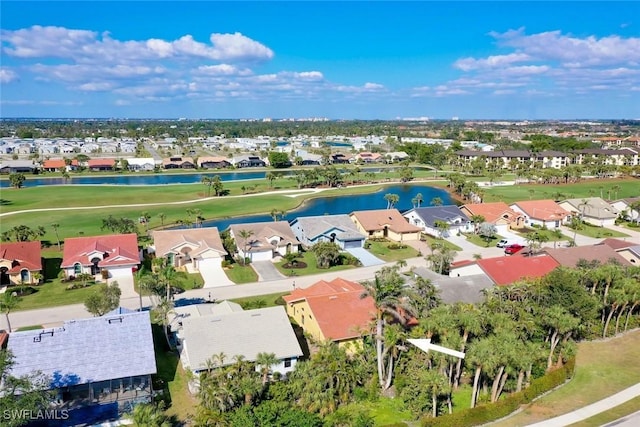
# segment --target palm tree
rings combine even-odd
[[[262,374],[262,382],[263,386],[268,382],[268,376],[271,371],[272,366],[278,364],[279,360],[274,353],[259,352],[256,357],[256,365],[258,365]]]
[[[406,320],[407,315],[413,311],[409,305],[405,296],[406,292],[403,286],[403,280],[395,268],[383,267],[376,275],[373,282],[367,282],[363,283],[365,290],[360,298],[372,297],[376,310],[376,317],[375,321],[376,331],[375,339],[376,343],[377,368],[380,387],[384,390],[390,387],[392,378],[392,371],[393,361],[389,353],[389,349],[384,345],[384,328],[386,324],[386,319],[389,317],[399,321],[404,324]]]
[[[203,176],[201,180],[201,183],[204,184],[207,188],[207,197],[210,197],[211,191],[211,187],[213,186],[214,182],[212,178],[208,176]]]
[[[6,321],[9,333],[12,332],[12,329],[9,317],[10,311],[16,308],[20,300],[13,292],[5,292],[0,300],[0,311],[5,313]]]
[[[52,223],[51,226],[53,229],[55,233],[57,241],[58,250],[60,251],[61,249],[60,239],[59,237],[58,230],[60,226],[60,224],[58,223]]]
[[[479,229],[480,225],[485,222],[485,218],[483,215],[475,214],[477,215],[472,215],[471,220],[474,225],[474,234],[477,234]]]
[[[411,199],[412,204],[414,208],[420,208],[422,203],[424,202],[424,199],[422,194],[421,193],[417,193],[415,197]]]
[[[239,237],[242,239],[243,243],[243,265],[246,265],[246,259],[252,243],[250,239],[252,235],[253,237],[254,233],[252,230],[245,229],[241,229],[243,230],[239,230]]]
[[[387,202],[387,209],[392,209],[398,203],[399,199],[399,195],[391,193],[387,193],[384,197],[384,200],[388,201]]]
[[[273,183],[277,178],[278,176],[273,172],[267,172],[265,176],[265,177],[269,182],[271,188],[273,188]]]
[[[164,335],[170,349],[172,346],[168,331],[169,321],[169,315],[173,312],[174,306],[173,302],[167,299],[163,299],[154,309],[155,320],[160,322],[162,326]]]
[[[168,416],[164,414],[164,402],[160,401],[159,405],[151,404],[139,404],[135,405],[133,411],[130,416],[134,426],[139,427],[147,427],[151,426],[158,427],[171,427],[173,424]]]
[[[492,365],[495,354],[493,344],[489,338],[483,338],[474,341],[470,346],[465,359],[475,368],[470,407],[473,408],[476,406],[478,395],[481,374],[483,369],[488,365]]]
[[[450,224],[446,221],[442,220],[437,220],[433,222],[435,227],[438,231],[440,240],[441,239],[443,239],[445,235],[445,233],[447,233],[450,228]]]
[[[443,204],[443,200],[439,197],[435,197],[431,199],[430,205],[435,206],[440,206]]]
[[[145,230],[146,233],[148,233],[148,230],[149,226],[148,226],[151,215],[149,214],[150,213],[146,211],[141,214],[140,218],[144,220]]]
[[[165,214],[161,212],[162,213],[158,213],[157,215],[161,222],[161,226],[164,226],[164,221],[166,218],[166,214]]]

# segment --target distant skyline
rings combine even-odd
[[[346,2],[276,2],[142,1],[138,2],[50,1],[44,2],[3,0],[0,6],[0,118],[23,117],[182,118],[224,119],[325,117],[331,119],[389,119],[413,117],[476,119],[640,119],[640,2],[549,2],[483,1],[389,2],[368,1]]]

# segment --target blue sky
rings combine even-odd
[[[414,117],[477,119],[517,119],[640,118],[640,2],[480,2],[367,2],[258,2],[158,1],[124,2],[1,1],[0,116],[4,117],[225,118],[283,118],[326,117],[332,119],[388,119]]]

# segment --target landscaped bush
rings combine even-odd
[[[72,290],[85,288],[93,285],[96,282],[75,282],[77,283],[72,283],[68,285],[67,284],[66,290]]]
[[[403,249],[407,248],[407,245],[396,243],[390,243],[387,247],[388,249],[393,250]]]
[[[223,268],[227,268],[231,266],[232,262],[232,261],[226,259],[221,262],[221,267]]]
[[[340,259],[341,257],[341,261],[340,264],[343,265],[351,265],[358,266],[362,265],[358,258],[352,255],[347,253],[348,254],[341,254]]]
[[[441,427],[459,427],[474,426],[490,422],[506,416],[518,409],[520,405],[529,403],[537,397],[564,383],[568,379],[572,377],[575,367],[575,357],[566,362],[564,366],[560,368],[548,373],[544,376],[533,380],[530,386],[521,392],[513,393],[504,397],[492,404],[485,404],[458,412],[441,416],[435,418],[429,417],[423,417],[421,421],[421,427],[428,427],[434,426]]]
[[[29,286],[19,285],[21,286],[12,287],[7,289],[7,292],[15,293],[19,296],[23,296],[30,295],[38,291],[33,287]]]

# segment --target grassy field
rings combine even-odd
[[[465,236],[469,242],[477,246],[482,247],[493,247],[497,244],[499,240],[503,239],[503,237],[499,235],[495,235],[488,244],[485,239],[481,236],[476,234],[469,234]]]
[[[398,243],[388,241],[382,242],[369,240],[370,245],[368,249],[375,256],[387,262],[392,262],[409,258],[418,257],[418,251],[412,247],[407,245],[403,248],[395,249],[390,249],[389,244],[396,244]]]
[[[640,180],[636,178],[629,178],[625,179],[610,179],[604,180],[590,179],[578,183],[568,184],[525,184],[509,186],[483,187],[485,193],[484,202],[504,201],[508,204],[519,200],[525,200],[552,199],[556,200],[574,198],[602,197],[608,198],[610,194],[613,199],[621,198],[634,197],[640,196]],[[616,191],[607,192],[617,186],[620,188]]]
[[[271,307],[283,304],[279,303],[281,297],[290,293],[288,292],[283,292],[281,293],[276,293],[257,296],[239,298],[230,300],[231,301],[239,304],[244,307],[244,306],[258,308]]]
[[[573,379],[562,387],[531,404],[520,413],[492,425],[502,427],[523,426],[561,415],[588,405],[611,395],[637,383],[640,376],[640,365],[637,358],[640,353],[640,330],[636,330],[621,336],[606,340],[579,343],[578,347],[576,373]]]
[[[610,410],[577,423],[571,424],[571,427],[598,427],[610,422],[614,421],[627,415],[637,412],[640,408],[640,397],[637,397]]]
[[[445,247],[451,250],[458,251],[462,251],[462,248],[449,241],[445,239],[438,239],[428,235],[422,234],[424,235],[426,239],[426,243],[430,246],[434,244],[444,244]]]
[[[577,234],[595,238],[618,237],[629,237],[629,235],[621,232],[604,227],[599,227],[588,224],[583,224],[582,229],[576,230]]]

